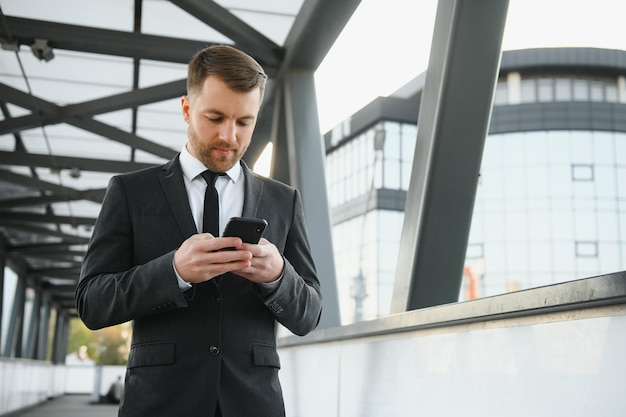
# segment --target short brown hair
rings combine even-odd
[[[226,83],[227,86],[234,91],[247,92],[259,87],[262,102],[267,77],[261,65],[249,55],[235,48],[225,45],[215,45],[206,48],[196,53],[193,57],[188,66],[187,93],[190,94],[201,88],[206,78],[210,76],[216,76]]]

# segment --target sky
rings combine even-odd
[[[387,96],[418,75],[426,70],[436,10],[436,0],[363,0],[318,69],[315,75],[321,133],[325,133],[379,96]],[[595,47],[626,50],[626,0],[510,0],[509,9],[503,40],[503,50],[508,50],[543,47]]]

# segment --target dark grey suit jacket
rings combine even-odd
[[[196,285],[184,292],[179,289],[172,264],[174,252],[186,238],[197,233],[189,205],[179,161],[177,156],[166,165],[112,177],[85,257],[76,295],[79,316],[89,328],[96,329],[133,320],[133,333],[120,416],[212,416],[218,399],[225,417],[273,417],[285,415],[278,375],[280,365],[276,347],[275,327],[277,321],[296,334],[304,335],[316,327],[321,313],[321,293],[309,247],[300,195],[296,190],[276,181],[255,175],[244,164],[245,194],[243,216],[264,218],[269,222],[264,237],[274,244],[285,258],[284,274],[277,288],[271,292],[241,277],[231,274],[222,277],[218,285],[215,280]]]

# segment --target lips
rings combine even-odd
[[[219,154],[226,155],[232,153],[234,153],[236,150],[232,148],[213,148],[213,150]]]

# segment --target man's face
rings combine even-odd
[[[205,165],[210,170],[216,172],[225,172],[235,165],[240,159],[248,148],[256,122],[261,100],[259,88],[244,93],[231,90],[222,80],[214,76],[209,76],[204,82],[201,89],[181,99],[183,117],[188,126],[188,151]]]

